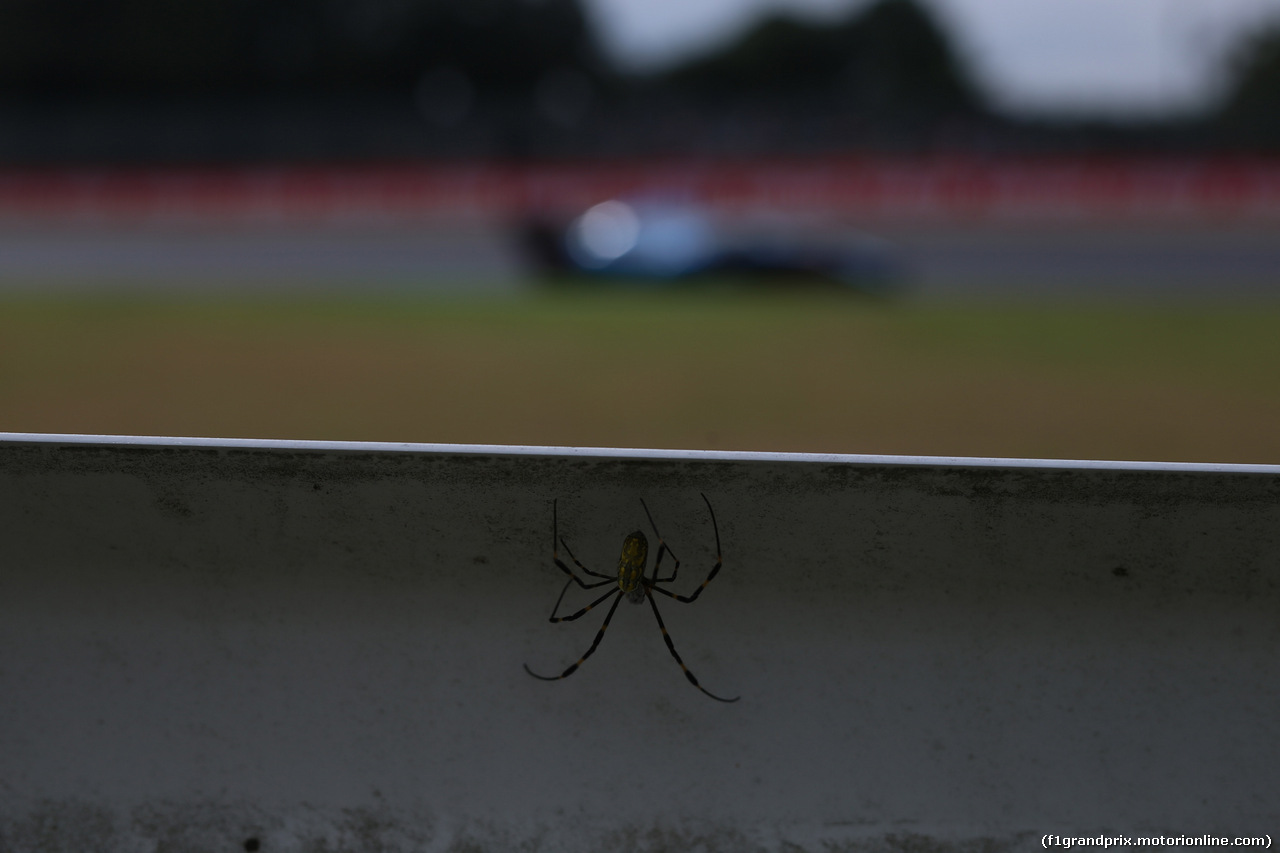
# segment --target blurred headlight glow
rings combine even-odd
[[[596,268],[602,267],[625,255],[635,247],[640,234],[640,220],[631,206],[620,201],[610,200],[593,206],[575,221],[570,231],[569,247],[576,260],[584,266]]]

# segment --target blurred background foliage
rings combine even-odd
[[[662,82],[674,89],[713,98],[743,100],[760,98],[813,100],[812,109],[867,112],[874,116],[898,113],[940,118],[978,115],[982,110],[979,96],[943,32],[922,8],[908,0],[877,3],[860,15],[829,26],[782,17],[769,17],[717,53],[692,61],[668,74]]]
[[[514,0],[473,0],[463,3],[382,0],[187,0],[179,4],[162,0],[19,0],[0,5],[0,79],[12,95],[46,98],[89,98],[242,97],[263,94],[329,95],[347,92],[410,94],[421,76],[440,66],[455,66],[488,95],[514,91],[563,65],[598,70],[600,65],[579,8],[572,0],[549,0],[536,4]]]
[[[841,151],[1274,151],[1280,148],[1280,30],[1253,34],[1234,51],[1224,96],[1200,114],[1175,119],[1098,121],[1026,119],[991,109],[942,24],[914,0],[881,0],[828,27],[785,17],[770,17],[714,50],[659,73],[631,73],[611,63],[576,0],[184,0],[6,0],[0,8],[0,159],[9,163],[381,158],[602,156],[689,153],[780,154]]]
[[[1280,26],[1274,26],[1248,35],[1232,54],[1230,76],[1233,84],[1220,109],[1206,120],[1207,124],[1217,127],[1224,138],[1236,144],[1244,144],[1245,140],[1253,140],[1253,146],[1275,152],[1280,146]]]

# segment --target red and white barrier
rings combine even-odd
[[[964,158],[847,158],[818,160],[717,163],[686,161],[533,164],[457,163],[324,167],[126,169],[62,169],[42,171],[0,171],[0,218],[60,222],[268,222],[301,223],[442,217],[468,219],[554,214],[575,210],[612,196],[665,195],[736,210],[769,209],[816,211],[879,219],[947,222],[977,220],[1111,220],[1200,221],[1206,219],[1272,220],[1280,217],[1280,159],[1207,159],[1189,160],[1058,158],[991,160]]]

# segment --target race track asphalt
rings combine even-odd
[[[535,281],[513,229],[501,223],[409,223],[311,226],[144,226],[36,225],[0,222],[0,292],[232,291],[271,292],[374,290],[501,294],[522,292]],[[1140,296],[1181,295],[1280,296],[1280,225],[1215,223],[1193,225],[1095,224],[861,225],[863,231],[887,240],[903,271],[903,287],[919,296],[1120,294]]]

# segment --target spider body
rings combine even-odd
[[[681,668],[690,683],[709,697],[724,702],[735,702],[741,697],[726,698],[715,695],[702,686],[681,659],[665,626],[655,600],[654,592],[684,603],[692,603],[721,570],[722,560],[718,528],[709,499],[702,495],[707,505],[715,534],[716,548],[716,563],[700,586],[690,595],[685,596],[674,593],[659,585],[675,581],[680,567],[679,559],[661,537],[643,499],[641,503],[659,544],[652,577],[646,575],[648,540],[641,530],[631,533],[624,540],[615,577],[588,569],[578,560],[558,533],[557,502],[553,501],[553,562],[569,577],[548,618],[551,623],[576,620],[607,600],[614,599],[591,645],[585,653],[558,676],[543,676],[532,671],[526,663],[525,668],[532,677],[549,681],[564,679],[571,675],[596,651],[622,598],[634,604],[648,601],[670,654]],[[565,616],[558,616],[559,608],[569,588],[575,583],[586,590],[607,586],[616,586],[576,612]],[[563,547],[573,564],[585,574],[602,580],[587,583],[559,558],[559,547]],[[660,577],[660,569],[664,556],[670,553],[673,564],[670,577]]]
[[[648,545],[647,539],[642,532],[636,531],[626,537],[624,541],[618,567],[617,585],[632,604],[641,604],[645,599],[643,580],[647,563]]]

